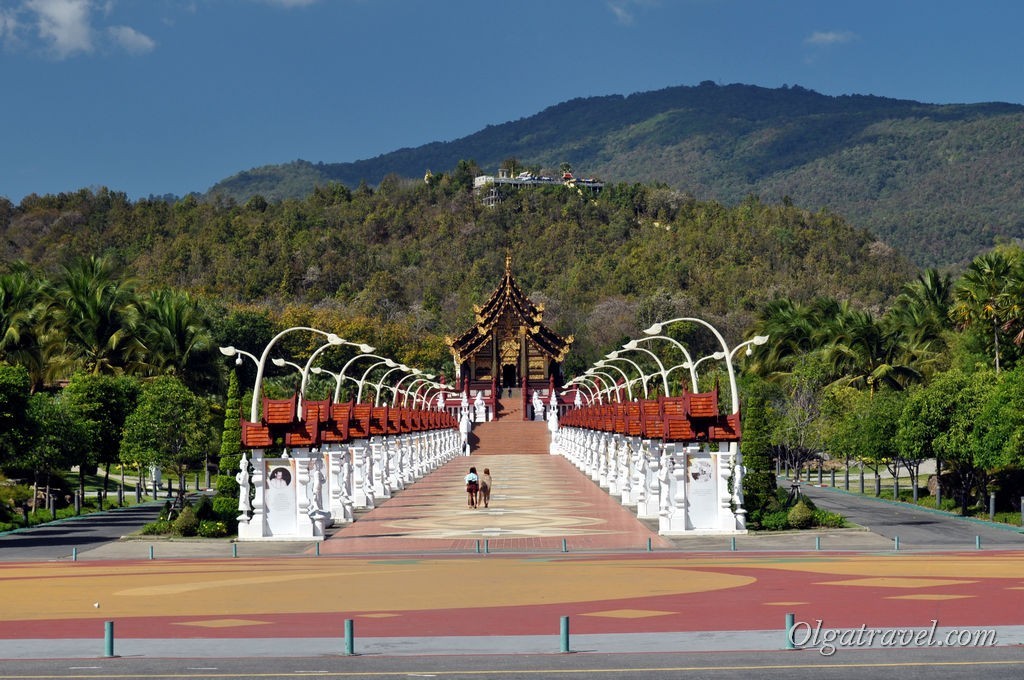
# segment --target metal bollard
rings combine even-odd
[[[569,631],[569,616],[562,616],[560,622],[560,630],[561,652],[566,653],[570,652]]]
[[[980,535],[976,535],[975,547],[979,550],[981,549],[981,537]]]
[[[237,559],[238,555],[238,546],[235,542],[232,545],[232,557]]]
[[[820,552],[821,548],[821,537],[816,535],[815,540],[815,550]]]
[[[567,539],[563,538],[562,541],[562,552],[564,553],[568,552],[567,541]]]
[[[347,618],[344,622],[344,633],[345,655],[351,656],[355,654],[354,647],[354,625],[353,620]]]
[[[900,548],[900,540],[898,535],[897,534],[894,538],[894,550],[899,552]]]
[[[72,561],[77,561],[78,557],[77,552],[77,547],[73,547],[72,550]]]
[[[730,537],[730,550],[732,551],[736,551],[737,547],[736,538],[737,537],[734,536]]]
[[[149,559],[152,560],[154,559],[154,546],[150,545],[149,548]]]
[[[996,496],[995,492],[990,492],[989,507],[989,520],[994,521],[995,516],[995,512]]]
[[[647,537],[647,552],[651,552],[652,550],[652,541],[651,537]]]
[[[785,649],[791,650],[796,648],[793,639],[792,632],[795,625],[795,613],[787,613],[785,617],[785,628],[786,636]]]
[[[484,543],[484,552],[485,554],[489,554],[489,540],[485,538]]]
[[[114,657],[114,621],[105,621],[104,625],[105,657]]]

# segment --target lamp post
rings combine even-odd
[[[680,317],[663,322],[656,323],[649,328],[643,331],[645,335],[651,336],[660,334],[665,326],[681,322],[690,322],[702,325],[712,332],[720,344],[723,353],[730,385],[732,413],[737,413],[739,409],[738,391],[735,372],[732,360],[734,350],[730,349],[724,338],[717,329],[705,320],[693,317]],[[769,336],[754,336],[756,337],[737,346],[736,349],[745,346],[766,344]]]
[[[637,349],[639,343],[657,339],[668,341],[683,354],[685,361],[681,364],[674,366],[666,371],[666,375],[676,368],[682,367],[690,369],[691,389],[695,392],[699,392],[698,377],[696,371],[696,366],[699,362],[694,362],[688,350],[678,341],[668,336],[662,335],[649,336],[649,337],[631,340],[622,347],[628,350]]]
[[[627,391],[627,396],[629,401],[633,401],[634,398],[631,386],[632,382],[625,371],[611,363],[612,360],[603,360],[595,362],[594,365],[601,368],[613,369],[617,371],[622,375]]]
[[[415,408],[417,398],[419,390],[426,386],[438,384],[432,381],[436,376],[432,374],[421,374],[409,383],[404,392],[404,396],[402,400],[402,407],[405,408],[408,404],[410,396],[412,397],[412,407]],[[397,403],[397,390],[394,397]],[[419,385],[414,393],[413,387]]]
[[[356,400],[357,403],[361,403],[362,399],[361,398],[364,385],[367,384],[367,377],[376,367],[383,365],[389,368],[394,368],[399,365],[391,359],[380,357],[381,361],[376,362],[367,368],[366,370],[360,378],[355,380],[359,385]]]
[[[359,349],[361,353],[367,354],[374,351],[374,348],[366,344],[354,343],[342,339],[340,342],[329,341],[318,348],[310,355],[304,366],[299,365],[281,358],[276,358],[272,360],[275,365],[281,367],[288,365],[293,367],[301,374],[301,380],[298,393],[297,410],[296,418],[302,418],[302,406],[305,399],[305,394],[308,382],[308,378],[314,361],[322,352],[331,347],[343,345],[347,345],[355,347]]]
[[[346,342],[336,334],[305,326],[297,326],[283,330],[272,338],[265,347],[260,357],[256,360],[257,368],[249,421],[256,422],[259,416],[259,407],[262,381],[267,360],[271,350],[278,340],[290,333],[301,330],[322,335],[327,338],[328,344],[339,345]],[[227,356],[232,356],[236,354],[247,355],[234,347],[224,347],[220,349],[221,353]]]
[[[400,392],[399,387],[402,382],[410,378],[416,378],[406,389],[406,397],[403,401],[403,408],[408,396],[408,391],[415,382],[424,379],[416,376],[428,376],[432,379],[434,375],[424,374],[422,370],[414,368],[409,374],[400,378],[391,389],[393,393],[392,406],[397,405],[399,392]]]
[[[639,364],[631,360],[624,357],[606,355],[606,359],[599,363],[614,362],[614,361],[625,362],[633,366],[638,372],[639,377],[628,382],[632,383],[639,381],[642,385],[644,392],[644,399],[649,399],[649,394],[647,384],[647,380],[650,376],[645,374]]]
[[[384,373],[379,381],[375,386],[376,393],[375,397],[374,406],[380,406],[380,393],[384,386],[384,381],[386,380],[387,376],[396,371],[406,371],[406,372],[414,370],[403,364],[399,364],[392,367],[389,366],[389,370]]]
[[[592,405],[595,400],[595,395],[593,387],[586,380],[583,376],[577,376],[566,383],[564,387],[567,388],[571,385],[575,386],[577,390],[581,387],[586,388],[588,405]]]
[[[621,403],[621,400],[618,393],[618,387],[615,383],[616,379],[612,374],[601,371],[593,367],[592,367],[585,372],[585,374],[598,378],[603,378],[607,383],[607,387],[599,389],[599,394],[603,392],[607,393],[610,404],[612,396],[612,390],[615,390],[616,396],[614,401]]]
[[[320,374],[327,374],[335,379],[336,385],[333,399],[333,403],[337,403],[340,397],[340,390],[342,382],[345,376],[341,373],[335,373],[321,367],[311,367],[311,373],[319,375]]]
[[[670,388],[667,376],[667,372],[663,363],[660,359],[657,354],[645,348],[634,345],[630,346],[630,342],[620,350],[606,355],[610,358],[617,358],[622,351],[633,351],[642,352],[650,355],[658,366],[662,379],[665,397],[670,395]]]
[[[219,351],[224,355],[228,357],[235,357],[235,362],[236,366],[242,366],[242,356],[249,357],[258,368],[259,363],[259,359],[254,355],[244,350],[239,349],[232,346],[227,346],[225,347],[219,347]]]

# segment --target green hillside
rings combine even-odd
[[[355,189],[362,181],[375,186],[389,174],[421,180],[426,170],[448,171],[467,158],[491,174],[505,161],[514,157],[520,166],[553,171],[567,161],[580,173],[613,182],[662,183],[696,198],[735,205],[751,194],[773,203],[786,199],[813,210],[826,208],[875,233],[921,266],[963,264],[998,240],[1024,237],[1024,166],[1019,162],[1024,126],[1024,107],[1006,104],[938,105],[860,95],[829,97],[798,87],[770,89],[744,85],[720,86],[707,82],[693,87],[676,87],[624,96],[595,97],[564,102],[524,119],[491,126],[464,138],[406,149],[351,163],[313,163],[302,161],[253,169],[223,180],[207,192],[243,202],[256,193],[269,199],[305,197],[315,186],[334,181]]]
[[[331,185],[302,199],[202,202],[191,196],[174,203],[157,200],[130,201],[122,194],[101,190],[28,198],[18,206],[0,200],[0,232],[4,262],[22,261],[46,273],[82,254],[107,254],[146,288],[169,286],[189,290],[224,305],[254,304],[278,314],[297,304],[346,324],[352,319],[376,319],[374,337],[361,339],[387,347],[406,342],[435,351],[437,361],[444,361],[443,335],[461,332],[473,322],[473,304],[481,304],[500,279],[507,252],[525,292],[546,307],[545,321],[562,334],[576,336],[575,360],[590,360],[657,320],[682,311],[711,318],[731,337],[741,337],[766,302],[782,295],[805,301],[826,294],[880,311],[913,274],[913,267],[894,250],[834,214],[748,199],[733,207],[694,199],[663,186],[614,184],[594,199],[559,185],[508,193],[498,207],[486,208],[459,174],[437,175],[431,183],[387,180],[376,190]],[[401,329],[405,340],[383,337],[391,325]]]

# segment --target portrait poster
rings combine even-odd
[[[296,496],[296,473],[293,459],[266,459],[265,490],[267,521],[272,535],[288,535],[293,534],[297,531],[296,516],[297,501]]]
[[[686,493],[689,508],[689,519],[693,529],[712,529],[716,527],[718,511],[717,506],[717,482],[715,478],[715,461],[713,456],[707,452],[703,451],[688,455],[686,479],[687,488]]]

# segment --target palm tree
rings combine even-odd
[[[208,320],[198,301],[185,292],[165,289],[152,292],[142,300],[141,309],[137,334],[145,349],[140,358],[139,373],[146,375],[173,375],[188,383],[191,389],[214,387],[219,374],[215,360],[215,344],[211,334]]]
[[[921,372],[908,361],[909,353],[898,334],[887,332],[883,327],[869,312],[853,309],[844,303],[831,325],[822,331],[831,335],[823,354],[836,377],[833,384],[843,384],[858,388],[867,388],[873,395],[879,386],[886,386],[899,391],[910,383],[921,379]]]
[[[0,359],[23,366],[29,371],[33,392],[44,383],[46,363],[41,337],[42,331],[40,324],[45,312],[44,282],[32,275],[24,263],[16,263],[11,273],[0,276]]]
[[[50,311],[48,322],[59,339],[60,352],[54,361],[54,370],[66,377],[78,370],[95,375],[121,375],[135,363],[143,347],[134,332],[139,314],[138,304],[133,285],[128,281],[116,278],[113,266],[107,259],[93,256],[81,259],[63,269],[59,279],[50,292]]]
[[[988,327],[991,332],[995,369],[998,374],[1000,367],[1000,332],[1006,321],[1005,311],[1008,284],[1014,277],[1016,268],[1014,260],[997,250],[980,256],[974,259],[958,282],[954,291],[954,302],[950,315],[959,328]]]

